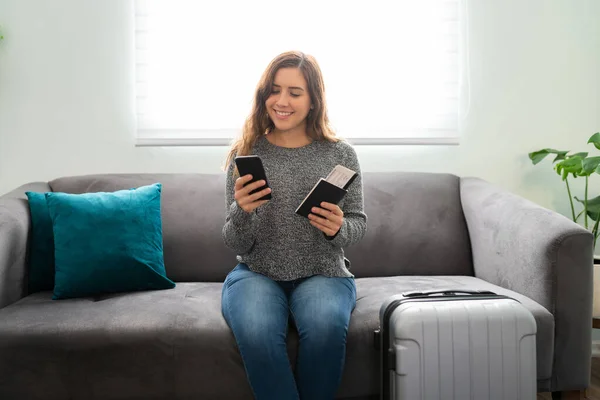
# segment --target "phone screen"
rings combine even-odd
[[[266,185],[252,191],[250,194],[257,192],[264,189],[269,186],[265,171],[263,166],[262,161],[259,156],[253,155],[249,155],[247,156],[239,156],[235,158],[235,162],[239,172],[240,176],[251,174],[252,176],[252,180],[246,184],[248,184],[256,181],[263,180],[266,182]],[[258,200],[265,200],[273,198],[270,192]]]

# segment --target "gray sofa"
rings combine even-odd
[[[220,311],[221,282],[236,263],[234,254],[224,246],[221,234],[225,212],[223,174],[115,174],[60,178],[46,183],[30,183],[0,197],[0,399],[85,399],[252,399],[243,366],[231,333]],[[451,174],[399,173],[365,173],[363,177],[368,231],[362,242],[345,250],[357,283],[357,304],[350,323],[345,370],[338,397],[349,399],[373,399],[378,393],[378,355],[373,346],[373,331],[378,325],[378,310],[384,298],[406,290],[445,288],[489,289],[519,299],[533,314],[537,322],[537,366],[539,391],[579,390],[588,386],[590,378],[592,283],[592,235],[568,219],[477,178],[460,178]],[[75,193],[119,190],[157,182],[163,183],[162,208],[165,264],[168,276],[178,283],[175,289],[106,295],[73,300],[51,300],[51,292],[27,293],[28,240],[30,236],[30,216],[24,191],[57,191]],[[291,329],[288,340],[290,360],[295,361],[297,334]]]

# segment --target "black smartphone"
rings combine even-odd
[[[263,186],[250,192],[252,194],[262,190],[269,186],[268,182],[262,161],[259,156],[255,155],[248,155],[246,156],[239,156],[235,157],[235,162],[240,176],[251,174],[252,176],[252,180],[246,184],[248,184],[256,181],[263,180],[267,183]],[[272,198],[272,196],[270,192],[258,200],[268,200]]]

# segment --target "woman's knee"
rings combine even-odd
[[[227,322],[233,333],[236,341],[241,350],[256,352],[270,352],[273,348],[285,343],[288,326],[288,316],[281,313],[266,312],[257,308],[253,308],[249,310],[241,310],[233,311],[229,310],[228,315]]]
[[[264,314],[255,314],[238,317],[232,324],[235,328],[233,330],[237,341],[241,344],[257,349],[267,349],[279,342],[285,343],[285,330],[287,330],[287,318],[284,322],[282,318],[272,318]]]
[[[295,314],[294,317],[301,340],[305,342],[309,341],[317,345],[319,344],[325,347],[339,343],[343,343],[345,341],[348,329],[350,317],[350,311],[333,305],[329,305],[323,307],[318,311],[299,319]]]

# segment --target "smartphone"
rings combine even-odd
[[[262,161],[259,156],[255,155],[249,155],[245,156],[239,156],[235,157],[235,162],[240,175],[241,176],[251,174],[253,179],[249,182],[247,184],[261,180],[264,180],[267,184],[250,192],[250,194],[263,190],[269,186],[265,171],[263,166]],[[272,198],[271,192],[257,200],[268,200]]]

